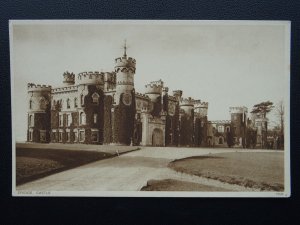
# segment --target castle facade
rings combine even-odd
[[[28,84],[28,119],[27,142],[50,143],[116,144],[127,145],[162,146],[206,146],[211,144],[212,140],[210,131],[212,127],[207,117],[208,103],[190,98],[183,98],[182,90],[177,90],[170,93],[162,80],[151,82],[145,85],[145,90],[143,94],[135,91],[134,84],[134,78],[136,70],[136,59],[127,56],[125,45],[123,56],[115,59],[115,66],[112,72],[84,72],[77,74],[67,72],[63,73],[63,85],[59,87],[53,87],[44,85]],[[223,134],[235,128],[236,138],[242,137],[244,133],[241,118],[245,112],[236,108],[232,113],[233,119],[226,124]],[[222,141],[226,141],[226,135]]]

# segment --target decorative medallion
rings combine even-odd
[[[126,93],[124,94],[123,95],[123,101],[122,99],[123,103],[124,104],[128,106],[131,105],[132,101],[132,97],[131,94],[127,93]]]

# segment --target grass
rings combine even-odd
[[[111,154],[101,152],[85,151],[72,150],[54,149],[25,148],[16,148],[16,184],[19,185],[31,181],[59,172],[89,163],[95,161],[110,157],[113,155]]]
[[[187,182],[171,179],[166,179],[162,180],[151,180],[147,182],[147,185],[142,188],[141,191],[194,191],[211,192],[218,191],[220,192],[231,191],[226,189],[217,187],[209,186],[191,182]]]
[[[231,184],[235,184],[247,187],[270,191],[284,191],[284,156],[282,152],[242,152],[236,152],[234,153],[223,153],[215,155],[200,156],[187,158],[173,161],[168,166],[178,172],[186,173],[211,179],[219,180],[219,181]]]

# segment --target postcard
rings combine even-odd
[[[287,197],[291,196],[290,176],[290,21],[207,21],[185,20],[11,20],[9,24],[10,32],[10,46],[12,113],[12,196],[19,196],[172,197]]]

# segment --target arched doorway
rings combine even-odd
[[[163,133],[161,129],[156,128],[153,130],[152,139],[152,146],[163,146]]]
[[[223,137],[219,137],[219,144],[223,144]]]

